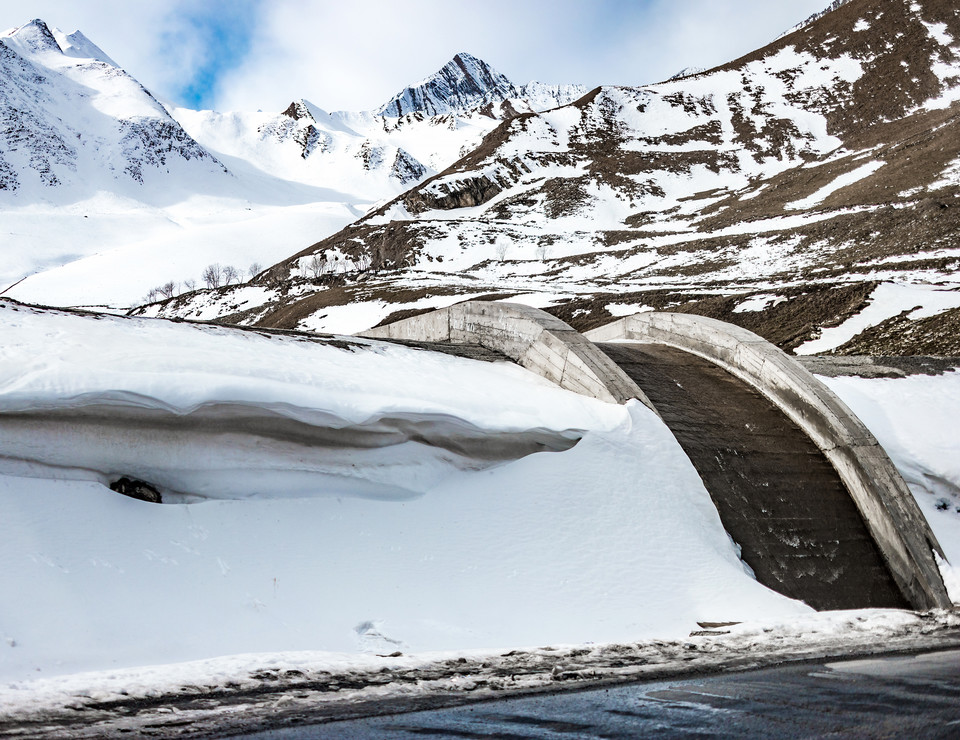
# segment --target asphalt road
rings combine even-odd
[[[500,738],[506,740],[592,738],[669,738],[682,737],[737,738],[754,737],[779,738],[840,737],[873,738],[960,738],[960,649],[918,655],[809,663],[693,679],[634,684],[610,688],[499,700],[446,709],[337,722],[245,735],[250,740],[352,739],[383,738]]]

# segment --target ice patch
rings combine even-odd
[[[632,304],[612,303],[606,305],[605,308],[611,315],[618,318],[621,317],[633,315],[637,313],[652,311],[656,309],[644,304]]]
[[[747,299],[736,306],[733,310],[734,313],[753,312],[766,310],[768,308],[788,301],[786,297],[774,295],[759,295]]]

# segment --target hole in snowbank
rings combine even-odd
[[[159,504],[163,503],[161,495],[156,487],[144,481],[139,480],[124,476],[108,484],[111,490],[129,497],[146,502]]]

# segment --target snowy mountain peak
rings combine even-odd
[[[508,78],[483,61],[462,51],[436,73],[405,89],[375,111],[379,115],[399,118],[409,113],[420,112],[432,115],[471,109],[493,101],[498,101],[518,96],[518,90]]]
[[[94,60],[119,69],[118,64],[82,33],[78,30],[69,34],[48,25],[42,19],[34,19],[33,21],[0,34],[0,39],[5,38],[19,52],[29,57],[40,54],[49,53],[85,60]]]
[[[170,174],[181,172],[179,182],[191,191],[202,176],[218,180],[227,174],[224,166],[193,140],[152,95],[78,31],[68,35],[37,19],[1,35],[0,43],[0,130],[9,134],[0,138],[0,194],[7,200],[75,201],[92,193],[108,191],[141,196],[145,187],[166,198],[170,191]]]
[[[35,19],[26,24],[7,32],[6,36],[17,43],[22,50],[31,53],[37,53],[51,51],[63,53],[52,31],[42,19]]]
[[[691,66],[681,69],[681,70],[667,79],[670,81],[677,80],[697,75],[706,71],[706,69],[702,67]]]

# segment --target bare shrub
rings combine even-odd
[[[248,274],[251,279],[261,272],[263,268],[260,262],[253,262],[248,268]]]
[[[225,285],[229,285],[235,283],[239,283],[242,277],[240,271],[232,265],[223,266],[223,280]]]

